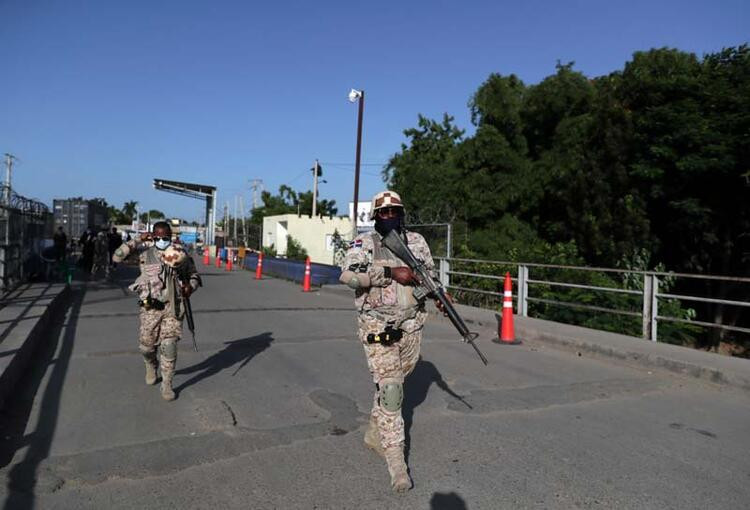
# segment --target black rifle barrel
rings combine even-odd
[[[197,344],[195,336],[195,328],[190,298],[186,296],[182,296],[185,304],[186,316],[188,327],[191,333],[194,349],[197,353],[198,349]]]

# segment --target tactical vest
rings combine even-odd
[[[420,308],[420,304],[414,297],[412,287],[399,284],[395,280],[386,287],[371,287],[368,293],[368,303],[372,308],[371,313],[380,320],[398,327],[407,320],[415,318]],[[373,267],[401,267],[406,265],[389,250],[383,246],[379,234],[371,233],[373,245],[372,263]]]

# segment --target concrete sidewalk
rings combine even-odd
[[[28,283],[11,292],[0,301],[0,410],[8,396],[12,393],[16,384],[27,368],[33,352],[37,344],[47,331],[48,327],[56,313],[64,308],[69,292],[69,287],[61,283]]]

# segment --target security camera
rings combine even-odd
[[[361,97],[362,93],[362,92],[352,88],[348,95],[349,101],[353,103],[357,101],[357,99]]]

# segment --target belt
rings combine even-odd
[[[146,310],[164,310],[166,307],[166,303],[158,300],[153,299],[149,297],[144,300],[138,300],[139,307],[140,306]]]
[[[403,335],[403,331],[400,329],[395,329],[389,326],[383,332],[379,333],[372,333],[367,335],[367,342],[370,344],[378,343],[385,346],[389,346],[397,342],[401,339]]]

